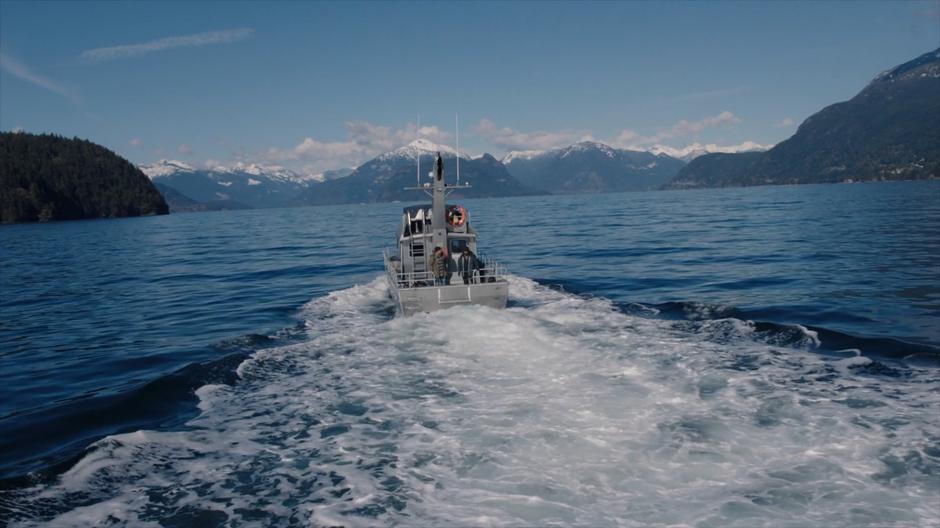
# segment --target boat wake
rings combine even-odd
[[[302,308],[306,336],[294,342],[257,351],[240,363],[234,383],[205,385],[197,390],[200,413],[178,431],[138,431],[97,441],[77,463],[53,482],[0,492],[0,515],[12,524],[91,525],[386,526],[549,526],[762,526],[924,526],[940,523],[940,424],[934,418],[940,399],[940,376],[935,368],[897,365],[887,385],[876,361],[856,351],[818,353],[826,338],[798,325],[775,331],[735,317],[670,320],[615,305],[608,300],[568,294],[520,277],[510,277],[510,309],[469,306],[397,319],[383,278],[314,300]]]

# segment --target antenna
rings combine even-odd
[[[459,143],[459,115],[455,114],[456,143],[456,153],[457,151],[456,159],[456,181],[458,187],[460,184],[460,177],[459,162],[460,158]]]
[[[418,149],[417,158],[416,181],[416,185],[420,187],[420,160],[421,154],[420,149]],[[418,114],[416,123],[416,140],[420,140],[420,115]],[[420,145],[416,145],[416,147],[420,147]]]

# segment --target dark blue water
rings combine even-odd
[[[63,525],[84,523],[76,508],[116,501],[126,507],[121,522],[176,518],[181,524],[246,523],[241,514],[173,503],[146,519],[123,496],[121,486],[110,481],[105,490],[79,478],[80,500],[56,489],[105,451],[106,435],[143,431],[222,430],[235,413],[209,409],[208,387],[235,387],[249,401],[271,387],[243,374],[260,357],[301,347],[307,359],[345,348],[388,357],[381,342],[358,342],[374,331],[389,332],[384,341],[434,328],[432,316],[416,330],[394,319],[381,291],[381,250],[391,244],[402,203],[175,215],[162,217],[0,227],[0,476],[9,496],[0,497],[0,518],[46,520],[66,515]],[[937,384],[940,336],[940,182],[923,182],[659,192],[465,201],[486,254],[507,263],[515,277],[510,312],[524,318],[515,327],[561,332],[545,343],[572,338],[570,349],[599,350],[651,347],[651,355],[600,363],[584,379],[650,361],[673,368],[698,351],[711,357],[701,371],[782,369],[790,387],[828,383],[847,372],[864,375],[871,393],[896,392],[901,400]],[[937,518],[937,506],[928,504],[939,474],[936,429],[919,421],[914,407],[900,411],[915,445],[934,445],[897,454],[885,447],[871,447],[869,477],[915,499],[882,507],[916,513],[854,518],[859,523],[915,524]],[[384,524],[410,521],[386,516],[419,507],[396,487],[394,500],[367,511],[302,509],[293,494],[275,515],[317,521],[371,519]],[[281,392],[299,391],[340,415],[356,415],[369,397],[328,399],[330,388],[302,382],[309,366],[278,371]],[[492,514],[523,523],[607,524],[610,519],[554,512],[498,504]],[[687,441],[705,441],[710,426],[685,412],[662,417],[655,430]],[[745,507],[729,499],[714,511],[690,512],[674,521],[726,525],[762,504],[752,499]],[[356,376],[368,366],[342,363],[319,374],[344,379],[342,393],[378,394],[395,384],[372,385]],[[772,412],[790,390],[780,387],[753,411],[776,425],[797,415]],[[441,324],[494,326],[503,320],[458,310]],[[444,415],[473,421],[475,410],[463,404],[477,389],[464,387],[464,401],[441,407]],[[705,377],[695,398],[730,391],[736,381]],[[815,499],[789,497],[786,502],[808,523],[827,508],[806,506]],[[742,395],[743,386],[720,400],[705,416],[720,416]],[[146,456],[108,452],[106,459],[145,464],[157,464]],[[619,512],[615,517],[647,522],[662,518],[652,511]],[[541,359],[549,379],[563,372],[561,356]],[[828,431],[811,419],[803,418],[788,431]],[[516,461],[499,467],[527,468],[544,479],[554,471]],[[495,524],[453,511],[439,521],[462,519],[471,524]],[[859,406],[889,407],[875,395],[870,400],[853,395]],[[862,504],[875,488],[844,495]],[[55,504],[43,507],[35,492],[56,495]],[[566,430],[565,420],[545,411],[543,421],[553,423]],[[315,438],[328,439],[351,429],[342,425]],[[298,424],[264,425],[267,436]],[[641,488],[622,496],[610,489],[598,493],[627,498],[642,496]],[[539,489],[526,492],[544,502],[553,492]],[[792,354],[802,366],[790,368],[778,362]],[[862,413],[844,417],[846,423],[875,419]],[[267,484],[241,489],[242,496],[259,493]],[[490,489],[494,504],[512,494]],[[403,340],[396,351],[421,347]],[[440,384],[460,383],[440,372]],[[557,500],[570,510],[581,500]],[[827,463],[845,465],[848,461],[835,455]],[[384,374],[414,360],[387,365]],[[516,338],[510,328],[502,337],[507,343]],[[340,495],[314,503],[341,502]],[[471,333],[457,347],[479,338]],[[132,485],[125,474],[114,481]]]

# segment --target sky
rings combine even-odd
[[[648,149],[656,145],[678,150],[698,143],[732,149],[774,144],[792,135],[802,120],[829,104],[851,98],[878,73],[940,46],[940,2],[621,2],[578,3],[498,2],[371,3],[287,2],[25,2],[0,0],[0,129],[77,136],[102,144],[139,165],[172,158],[203,166],[247,162],[277,164],[308,172],[353,166],[414,139],[419,118],[421,137],[453,146],[458,115],[461,150],[472,155],[553,148],[588,139],[623,148]]]

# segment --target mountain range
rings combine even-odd
[[[765,145],[749,142],[730,148],[696,144],[680,149],[658,145],[643,151],[615,148],[599,142],[585,141],[551,151],[512,151],[499,160],[488,154],[476,157],[460,156],[462,181],[472,183],[472,188],[458,191],[457,197],[514,196],[543,193],[595,193],[657,189],[925,178],[940,177],[940,48],[880,74],[853,99],[827,107],[805,120],[793,136],[767,150]],[[448,146],[421,139],[367,161],[358,167],[307,176],[277,165],[239,164],[198,169],[182,162],[165,160],[140,168],[164,189],[171,188],[190,203],[174,195],[167,199],[175,210],[365,203],[414,199],[414,193],[403,188],[414,186],[418,159],[426,169],[419,177],[423,184],[437,151],[442,153],[449,181],[455,181],[457,152]]]
[[[828,106],[805,120],[793,136],[762,154],[709,154],[696,158],[680,171],[668,187],[683,188],[860,181],[940,178],[940,47],[880,74],[852,99]]]
[[[685,163],[668,155],[614,148],[600,142],[584,141],[566,147],[543,152],[513,152],[504,157],[503,161],[510,173],[524,185],[551,193],[587,193],[632,191],[657,189],[672,180]]]
[[[448,182],[456,183],[457,153],[453,148],[424,139],[419,139],[399,148],[382,154],[354,169],[342,169],[314,175],[304,175],[276,165],[240,164],[198,169],[182,161],[166,160],[140,167],[163,191],[172,210],[180,211],[382,202],[412,200],[416,194],[404,188],[417,185],[417,165],[419,158],[422,167],[421,182],[426,182],[437,151],[443,155]],[[673,177],[685,163],[664,154],[617,149],[598,142],[581,142],[567,147],[542,152],[512,153],[500,160],[487,153],[477,157],[460,155],[461,183],[469,183],[471,188],[456,190],[454,197],[492,197],[555,193],[582,193],[642,190],[659,188]]]
[[[441,153],[444,163],[446,180],[451,184],[456,183],[457,153],[449,147],[420,139],[405,146],[383,154],[359,166],[348,176],[311,185],[298,196],[293,205],[317,205],[351,203],[364,203],[413,200],[420,195],[404,188],[430,182],[429,175],[437,152]],[[455,191],[452,196],[459,198],[518,196],[545,193],[521,184],[497,159],[488,154],[475,158],[460,156],[460,169],[461,183],[468,183],[472,187]],[[420,177],[416,169],[419,158],[421,166]]]
[[[344,176],[342,171],[316,175],[305,175],[277,165],[267,165],[239,163],[229,166],[216,166],[208,168],[196,168],[184,162],[173,160],[161,160],[156,163],[139,167],[155,182],[165,188],[169,187],[177,191],[184,197],[196,202],[206,204],[222,204],[229,203],[258,208],[287,206],[305,189],[310,185],[324,180],[328,177]]]

